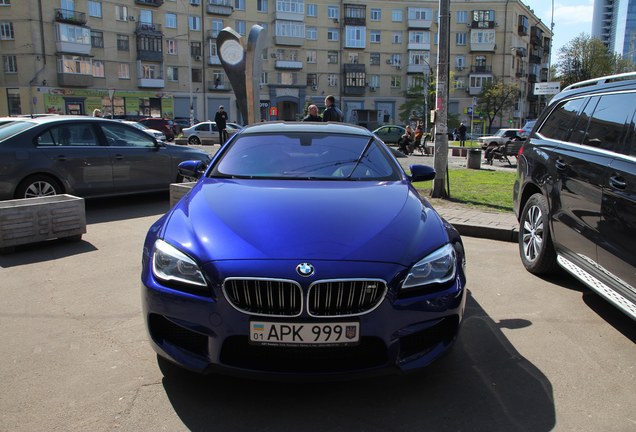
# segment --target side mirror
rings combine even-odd
[[[410,165],[411,175],[409,178],[411,182],[427,181],[435,179],[436,173],[434,168],[429,166],[423,165]]]
[[[178,174],[185,178],[192,179],[199,179],[204,173],[207,166],[204,162],[196,160],[189,160],[180,163],[177,168]]]

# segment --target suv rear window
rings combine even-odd
[[[578,114],[586,101],[586,99],[581,98],[568,101],[556,107],[552,113],[547,119],[538,132],[545,137],[557,140],[567,141],[571,127],[576,120]]]

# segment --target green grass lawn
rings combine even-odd
[[[473,206],[487,208],[492,210],[505,211],[513,211],[512,192],[514,182],[517,172],[462,169],[449,169],[448,183],[450,183],[450,200]],[[430,196],[433,181],[428,182],[417,182],[413,184],[423,196],[428,197]]]

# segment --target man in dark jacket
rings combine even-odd
[[[318,110],[317,106],[312,104],[313,105],[309,105],[308,110],[308,115],[303,118],[303,122],[322,122],[323,120],[318,114]]]
[[[219,132],[220,146],[224,144],[228,137],[227,131],[226,131],[228,116],[227,112],[224,111],[224,107],[221,105],[215,116],[215,120],[216,126]]]
[[[333,121],[334,122],[342,122],[344,118],[343,113],[335,105],[335,97],[332,95],[328,95],[325,99],[325,104],[326,108],[323,113],[323,117],[322,121],[325,122]]]

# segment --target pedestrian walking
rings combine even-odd
[[[226,131],[227,126],[227,122],[229,117],[227,113],[224,109],[224,105],[219,105],[219,109],[215,115],[215,123],[217,128],[219,132],[220,145],[224,144],[228,137],[227,130]]]

